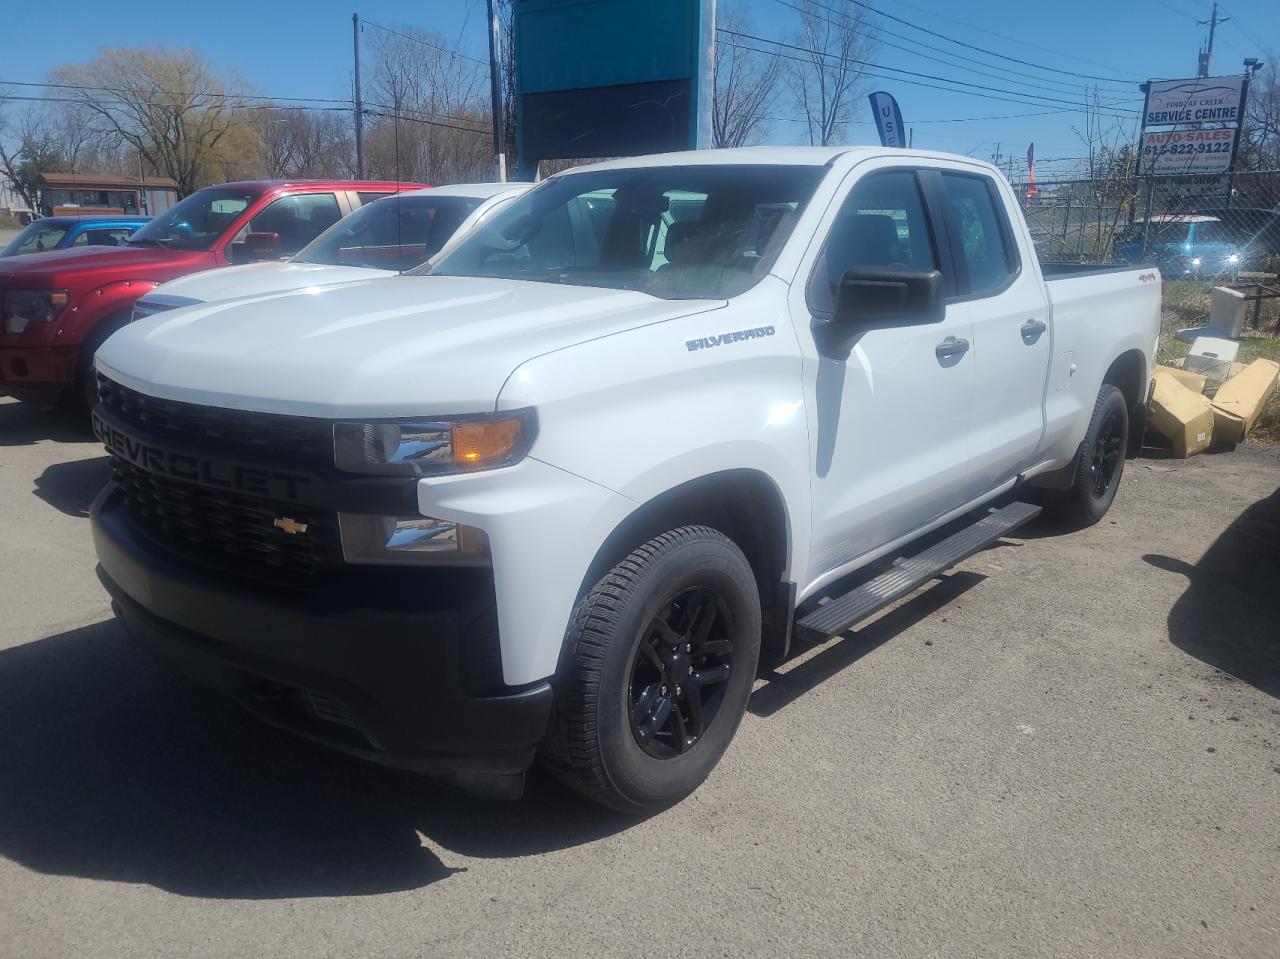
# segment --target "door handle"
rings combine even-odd
[[[935,347],[935,351],[939,359],[948,358],[961,355],[968,351],[970,347],[969,341],[965,339],[949,336]]]
[[[1047,330],[1047,326],[1044,322],[1033,319],[1029,319],[1021,326],[1020,331],[1022,337],[1026,340],[1037,338]]]

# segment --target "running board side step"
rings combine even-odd
[[[894,560],[893,568],[847,593],[820,606],[797,621],[795,631],[798,637],[812,643],[821,643],[839,635],[968,557],[994,544],[997,540],[1033,519],[1042,511],[1040,506],[1022,502],[1016,502],[996,510],[912,558]]]

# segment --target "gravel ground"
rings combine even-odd
[[[155,665],[120,635],[96,578],[85,512],[106,471],[100,451],[59,417],[0,402],[0,774],[0,955],[188,956],[705,955],[1274,956],[1280,936],[1280,626],[1280,462],[1275,449],[1245,447],[1232,454],[1131,462],[1113,512],[1099,527],[1066,536],[1044,524],[972,559],[944,580],[841,641],[804,653],[762,680],[728,758],[691,800],[646,821],[630,822],[582,803],[535,774],[525,802],[497,804],[457,797],[404,775],[368,766],[266,729]]]

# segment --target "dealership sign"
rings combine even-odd
[[[1227,76],[1183,80],[1149,81],[1143,127],[1213,123],[1239,124],[1241,117],[1244,76]]]
[[[1230,171],[1238,131],[1234,129],[1211,129],[1143,133],[1139,169],[1139,174],[1221,174]]]

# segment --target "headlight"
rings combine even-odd
[[[1196,257],[1191,260],[1191,265],[1194,267],[1199,267],[1202,261],[1200,257]]]
[[[10,291],[5,295],[3,307],[5,333],[16,334],[23,332],[30,323],[48,322],[54,319],[68,302],[68,291]]]
[[[380,475],[424,476],[495,468],[515,464],[526,454],[534,438],[535,422],[532,409],[509,413],[416,420],[358,423],[337,423],[334,428],[335,464],[342,471]]]
[[[351,564],[480,566],[490,564],[489,540],[482,530],[438,518],[421,516],[392,516],[340,513],[338,518],[344,559]]]
[[[1228,256],[1227,261],[1230,264],[1238,264],[1240,261],[1240,255],[1235,253],[1234,253]]]

